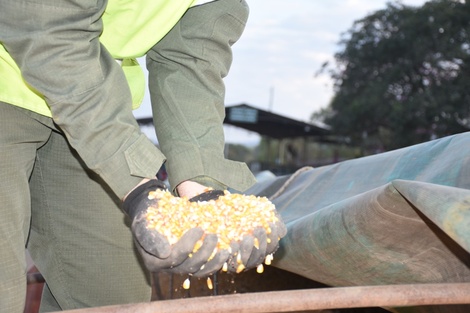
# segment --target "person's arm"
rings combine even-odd
[[[80,155],[88,167],[99,174],[121,200],[143,178],[153,178],[164,160],[163,156],[150,141],[141,133],[132,113],[130,92],[127,83],[119,66],[99,42],[99,36],[102,31],[101,17],[106,1],[42,1],[38,3],[19,0],[2,1],[0,13],[0,40],[18,65],[26,82],[43,94],[51,109],[54,121],[65,134],[71,145]]]

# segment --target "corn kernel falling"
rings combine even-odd
[[[207,277],[207,285],[210,290],[211,290],[213,289],[213,285],[212,281],[210,277]]]
[[[237,274],[242,272],[245,268],[245,265],[242,264],[244,263],[240,263],[237,267],[236,272]]]
[[[191,279],[187,278],[186,279],[183,283],[183,289],[188,290],[190,287],[190,280]]]
[[[256,272],[260,274],[264,272],[264,267],[262,263],[258,265],[256,271],[258,271]]]
[[[271,265],[271,263],[273,259],[273,254],[268,254],[267,256],[266,254],[265,260],[265,264],[267,265]]]

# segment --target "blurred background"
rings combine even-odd
[[[226,82],[226,96],[227,116],[225,126],[227,158],[247,162],[254,172],[269,170],[277,174],[291,173],[302,166],[319,166],[362,156],[379,153],[470,130],[470,91],[469,85],[470,27],[470,4],[463,0],[409,0],[399,1],[365,0],[329,1],[293,0],[288,2],[277,0],[250,0],[250,18],[243,36],[234,46],[234,61]],[[141,108],[135,111],[144,132],[158,144],[153,128],[148,122],[151,114],[148,95]],[[290,134],[287,129],[305,129]]]

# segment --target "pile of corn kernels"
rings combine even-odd
[[[195,227],[201,227],[206,234],[218,234],[218,242],[216,249],[230,249],[230,241],[241,241],[244,235],[251,234],[256,227],[263,227],[269,235],[271,232],[269,224],[279,222],[276,214],[274,205],[265,197],[250,196],[230,193],[226,190],[224,195],[215,200],[196,202],[192,202],[184,197],[174,197],[169,191],[159,189],[149,193],[149,200],[155,200],[156,206],[150,206],[147,210],[147,227],[158,231],[168,239],[170,244],[176,243],[183,235],[186,230]],[[238,265],[237,274],[245,268],[238,253],[237,258]],[[269,266],[274,256],[270,254],[265,257],[265,264]],[[183,288],[188,290],[190,285],[189,277],[184,281]],[[212,280],[208,276],[207,285],[209,289],[213,288]],[[257,273],[263,273],[263,264],[258,264]],[[259,244],[255,239],[254,245],[257,249]],[[227,272],[227,262],[222,270]],[[202,239],[198,243],[202,246]],[[195,252],[200,247],[195,247]]]
[[[186,230],[196,227],[200,227],[208,234],[217,234],[219,239],[217,249],[230,249],[230,241],[241,241],[244,235],[251,234],[256,227],[263,227],[268,234],[272,232],[268,223],[275,223],[279,220],[276,215],[274,205],[265,197],[259,197],[250,195],[232,194],[226,190],[224,195],[215,200],[199,202],[190,202],[186,197],[175,197],[168,191],[159,189],[149,193],[149,199],[156,199],[156,207],[152,206],[148,207],[147,214],[148,228],[156,230],[168,238],[170,244],[176,243],[182,236]]]

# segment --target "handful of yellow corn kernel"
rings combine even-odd
[[[274,205],[266,198],[249,195],[232,194],[226,190],[222,196],[215,200],[192,202],[184,197],[175,197],[167,190],[158,189],[149,193],[149,200],[155,199],[157,205],[148,207],[146,214],[147,228],[155,230],[164,235],[171,245],[176,243],[183,235],[185,231],[191,228],[199,227],[207,234],[215,234],[219,237],[216,249],[226,249],[230,251],[230,245],[231,241],[240,242],[245,235],[251,235],[256,227],[262,227],[269,236],[271,232],[270,225],[279,221]],[[264,263],[269,265],[272,259],[272,255],[267,255]],[[259,244],[255,238],[254,245],[257,249]],[[262,272],[262,264],[259,265],[258,272]],[[245,268],[240,265],[240,272]]]

